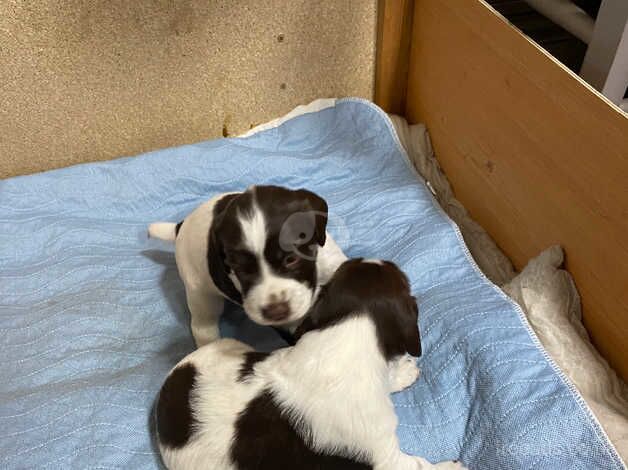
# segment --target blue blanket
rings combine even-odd
[[[185,299],[171,247],[145,237],[148,223],[158,220],[177,221],[215,193],[244,189],[255,182],[309,188],[326,198],[331,209],[329,229],[348,255],[393,259],[408,273],[419,302],[423,352],[420,380],[410,389],[393,396],[399,419],[398,433],[403,450],[436,461],[461,457],[465,464],[474,469],[622,469],[622,462],[580,396],[547,356],[518,308],[482,275],[471,258],[455,225],[445,216],[411,166],[386,115],[371,104],[358,100],[340,100],[332,107],[288,120],[280,126],[246,138],[223,139],[149,153],[138,157],[84,165],[0,182],[0,468],[158,468],[161,464],[153,442],[151,408],[166,372],[193,348]],[[250,324],[239,309],[231,306],[221,326],[224,335],[239,337],[266,351],[282,344],[272,330]]]

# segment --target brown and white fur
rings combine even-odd
[[[327,204],[322,198],[307,190],[292,190],[275,186],[253,186],[241,193],[227,193],[216,196],[200,206],[180,223],[154,223],[149,226],[149,236],[175,242],[175,253],[178,270],[185,285],[187,301],[191,315],[191,328],[197,347],[202,346],[218,338],[218,323],[226,298],[242,305],[247,315],[255,322],[264,325],[281,325],[294,329],[311,306],[318,287],[327,281],[336,269],[346,258],[335,242],[326,234]]]
[[[254,352],[251,348],[235,340],[223,339],[202,347],[185,358],[172,370],[161,390],[156,410],[158,442],[163,460],[170,470],[214,469],[237,470],[275,470],[279,469],[328,470],[377,469],[382,470],[454,469],[463,467],[454,461],[433,465],[424,459],[402,453],[396,435],[397,419],[389,394],[411,385],[419,375],[414,356],[420,355],[420,343],[417,322],[418,310],[406,277],[393,263],[358,259],[345,262],[322,290],[311,311],[297,331],[297,345],[266,354]]]

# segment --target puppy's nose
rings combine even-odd
[[[286,319],[290,314],[290,308],[287,302],[277,302],[268,305],[262,308],[262,315],[267,319],[273,321],[280,321]]]

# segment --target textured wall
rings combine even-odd
[[[262,1],[204,0],[3,0],[0,4],[0,177],[43,170],[80,162],[107,159],[173,145],[221,136],[225,130],[232,135],[290,110],[293,106],[320,97],[356,95],[371,98],[373,87],[376,22],[376,0],[268,0]]]

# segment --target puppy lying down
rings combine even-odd
[[[421,458],[407,455],[400,451],[396,434],[397,420],[389,394],[411,385],[420,373],[412,356],[420,356],[420,343],[417,323],[418,309],[405,275],[392,262],[355,259],[343,263],[327,285],[323,287],[309,314],[296,331],[297,345],[266,354],[256,352],[246,345],[235,340],[223,339],[200,348],[183,359],[171,372],[161,389],[156,411],[158,443],[165,464],[171,469],[307,470],[340,469],[391,469],[463,468],[458,463],[449,462],[433,465]]]

